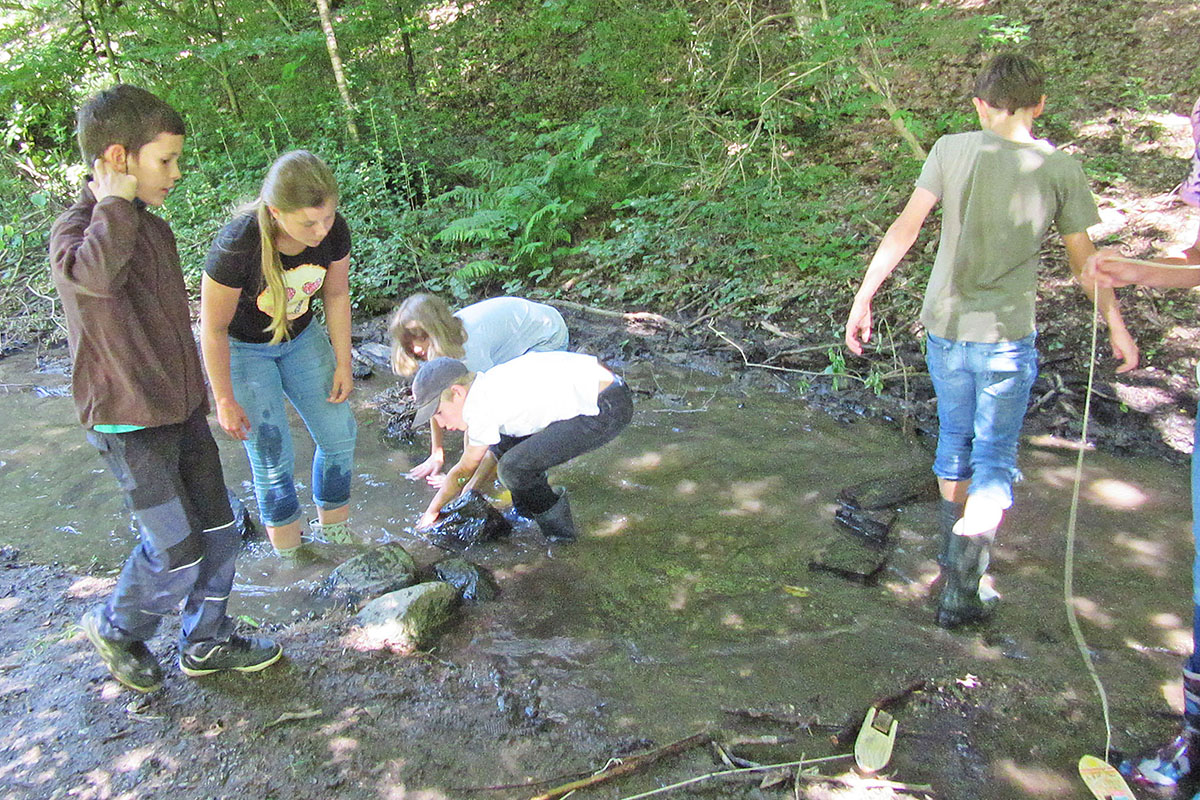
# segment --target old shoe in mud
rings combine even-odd
[[[104,636],[101,632],[103,611],[101,607],[96,607],[85,613],[81,621],[81,627],[113,677],[128,688],[144,693],[152,692],[162,686],[163,672],[158,661],[142,641],[122,642]]]
[[[545,512],[534,514],[533,517],[546,539],[552,542],[573,542],[577,537],[576,530],[565,487],[554,490],[559,497],[554,505]]]
[[[1178,736],[1156,750],[1136,756],[1121,763],[1118,768],[1121,773],[1133,783],[1145,787],[1155,787],[1159,789],[1172,789],[1186,782],[1194,789],[1195,780],[1191,776],[1191,763],[1200,751],[1200,734],[1185,728]]]
[[[279,660],[282,655],[282,647],[269,639],[258,637],[244,637],[234,634],[224,642],[205,642],[188,645],[180,649],[179,665],[182,671],[190,677],[198,677],[221,671],[255,672],[264,669]]]
[[[990,562],[990,546],[996,534],[992,532],[971,536],[964,536],[956,533],[951,536],[946,548],[946,563],[942,572],[945,579],[939,598],[936,619],[938,626],[950,629],[969,624],[983,622],[991,617],[998,598],[995,593],[981,586],[980,582]]]

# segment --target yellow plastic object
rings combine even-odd
[[[1135,800],[1134,795],[1119,772],[1111,765],[1093,755],[1086,755],[1080,758],[1078,769],[1081,777],[1085,784],[1095,797],[1101,800]]]
[[[888,713],[872,707],[867,713],[855,743],[854,753],[856,764],[861,771],[868,774],[874,773],[886,766],[890,759],[899,723]]]

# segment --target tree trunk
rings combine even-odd
[[[353,141],[357,143],[360,139],[354,119],[354,108],[345,76],[338,46],[332,22],[332,18],[328,0],[316,0],[321,25],[325,35],[327,47],[336,82],[345,110],[345,120],[348,134]]]

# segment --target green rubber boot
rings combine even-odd
[[[559,498],[555,504],[545,512],[534,514],[533,517],[546,539],[552,542],[572,542],[578,537],[572,515],[566,490],[560,488],[555,490]]]
[[[951,546],[951,540],[954,536],[953,529],[956,522],[962,517],[965,505],[964,503],[956,503],[944,498],[939,498],[938,515],[939,519],[940,547],[937,562],[943,571],[950,565],[949,554]]]
[[[980,582],[990,564],[990,548],[996,536],[994,531],[972,536],[953,534],[947,547],[947,564],[943,571],[946,579],[939,598],[936,619],[938,625],[950,629],[969,624],[983,622],[991,617],[998,598],[994,592],[980,588]]]

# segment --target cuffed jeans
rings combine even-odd
[[[1185,670],[1194,673],[1200,673],[1200,653],[1197,649],[1200,638],[1200,452],[1195,445],[1200,442],[1200,407],[1198,407],[1196,423],[1194,431],[1195,436],[1191,466],[1191,479],[1194,553],[1193,564],[1193,653],[1185,664]],[[1200,731],[1200,704],[1196,698],[1185,695],[1185,720],[1193,727]]]
[[[115,434],[88,431],[87,438],[99,451],[124,492],[125,501],[138,526],[140,542],[128,558],[104,610],[101,635],[122,642],[145,641],[153,635],[161,618],[184,604],[182,616],[182,642],[226,641],[234,627],[226,613],[240,538],[234,524],[217,449],[202,408],[182,423]]]
[[[315,503],[324,510],[339,508],[349,503],[357,425],[349,404],[328,402],[336,360],[326,330],[314,321],[295,338],[275,344],[243,342],[230,338],[231,374],[235,399],[247,415],[251,426],[249,438],[243,442],[250,462],[257,501],[264,524],[276,528],[300,519],[301,511],[294,481],[294,452],[284,398],[291,402],[304,422],[316,445],[312,468],[312,484]]]
[[[600,393],[597,399],[599,413],[595,415],[581,415],[552,423],[539,432],[523,437],[501,436],[501,441],[490,449],[498,459],[498,474],[501,481],[511,492],[514,508],[525,517],[549,511],[559,499],[548,483],[547,470],[609,442],[631,421],[633,411],[631,391],[620,378],[616,377],[613,383]]]
[[[939,433],[933,471],[941,479],[952,481],[970,480],[969,495],[985,497],[1006,509],[1012,505],[1012,485],[1019,477],[1017,466],[1017,446],[1032,387],[1037,376],[1038,364],[1035,333],[1019,340],[988,343],[946,340],[931,334],[927,336],[926,359],[938,402]]]

